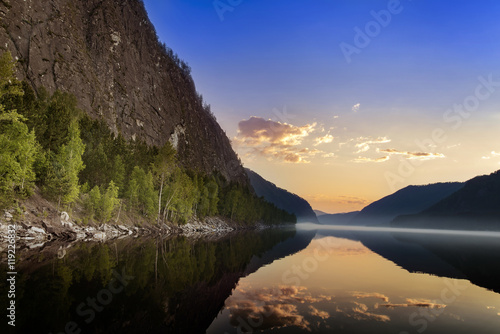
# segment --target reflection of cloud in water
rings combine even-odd
[[[226,301],[226,306],[230,311],[230,324],[236,327],[241,326],[243,322],[256,329],[262,330],[281,327],[294,326],[310,331],[310,322],[303,317],[299,312],[297,305],[308,303],[308,304],[332,300],[331,296],[322,295],[314,296],[308,291],[306,287],[298,286],[283,286],[267,288],[267,287],[256,289],[247,286],[237,288],[232,297]],[[330,317],[328,313],[317,309],[309,305],[310,315],[319,317],[324,320]]]
[[[389,297],[383,294],[379,293],[368,293],[355,291],[351,294],[353,294],[353,297],[360,298],[373,298],[380,299],[387,303],[389,302]]]
[[[262,306],[258,306],[252,302],[245,302],[231,307],[230,321],[231,325],[237,327],[242,325],[241,320],[261,330],[269,329],[279,327],[295,326],[309,331],[309,323],[304,317],[299,314],[296,306],[291,304],[266,304]]]
[[[446,307],[446,305],[444,304],[434,303],[433,301],[426,299],[411,299],[407,298],[405,303],[395,304],[391,303],[381,304],[377,304],[375,308],[380,307],[390,308],[403,307],[419,307],[437,309],[441,309]]]
[[[319,310],[313,306],[311,305],[309,306],[310,312],[310,314],[313,316],[319,317],[324,320],[329,318],[330,316],[328,312]]]
[[[376,321],[387,322],[391,320],[389,316],[385,315],[377,314],[369,312],[368,306],[364,304],[356,302],[353,303],[356,305],[352,310],[354,314],[350,315],[352,317],[357,320],[374,320]]]

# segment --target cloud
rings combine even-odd
[[[301,144],[304,138],[314,131],[316,123],[300,127],[285,123],[274,121],[252,116],[250,119],[240,121],[238,125],[238,139],[242,141],[247,145],[252,146],[258,146],[262,144],[273,144],[287,146],[295,146]]]
[[[378,163],[387,161],[391,158],[388,156],[382,156],[384,157],[375,158],[375,159],[364,157],[359,157],[353,160],[354,162],[359,163],[364,163],[373,162]]]
[[[425,299],[411,299],[407,298],[406,303],[394,304],[392,303],[378,304],[377,307],[393,308],[402,307],[418,307],[436,309],[441,309],[446,307],[446,305],[444,304],[435,303],[429,300]]]
[[[387,303],[389,302],[389,297],[383,294],[379,293],[368,293],[355,291],[355,292],[352,293],[353,297],[360,298],[373,298],[380,299]]]
[[[490,155],[488,156],[483,156],[482,159],[488,160],[492,158],[499,157],[500,157],[500,153],[494,152],[496,151],[491,151]]]
[[[352,310],[354,313],[353,317],[357,320],[373,320],[383,322],[387,322],[391,320],[389,316],[385,315],[368,312],[368,306],[364,304],[355,302],[354,303],[356,305]]]
[[[354,146],[358,149],[355,153],[360,153],[365,152],[369,150],[371,146],[369,145],[388,143],[392,141],[386,137],[379,137],[375,139],[371,139],[363,137],[362,137],[355,139],[359,142]]]
[[[310,323],[301,315],[299,313],[296,306],[292,304],[267,304],[260,306],[253,302],[246,301],[232,307],[230,313],[230,324],[235,327],[242,326],[249,326],[248,323],[260,325],[256,329],[260,330],[260,331],[269,329],[293,326],[310,331],[309,327]]]
[[[324,158],[331,158],[335,156],[335,154],[333,153],[325,153],[321,156]]]
[[[238,287],[235,292],[226,302],[226,307],[230,312],[230,323],[236,327],[241,326],[242,321],[247,324],[260,324],[255,328],[251,328],[259,331],[275,328],[294,326],[305,330],[310,331],[310,324],[298,310],[297,305],[307,303],[315,303],[323,301],[330,301],[332,297],[324,295],[312,296],[306,287],[289,285],[288,286],[266,287],[255,289],[248,287]],[[309,306],[310,314],[325,319],[329,317],[328,313]]]
[[[359,111],[360,105],[360,103],[355,104],[352,108],[352,111],[355,112]]]
[[[316,146],[325,143],[331,143],[333,141],[334,137],[332,135],[328,134],[322,137],[319,137],[315,139],[315,143],[314,146]]]
[[[235,145],[243,150],[248,154],[265,156],[269,159],[275,159],[291,163],[308,163],[307,157],[319,153],[319,151],[310,150],[306,152],[302,150],[298,147],[308,135],[315,130],[316,123],[298,126],[265,119],[253,116],[249,119],[240,121],[238,125],[238,133],[234,140]]]
[[[441,153],[419,152],[415,152],[401,151],[394,149],[385,149],[381,150],[377,150],[378,152],[383,153],[387,153],[390,155],[401,155],[405,157],[406,159],[415,160],[429,160],[439,158],[443,158],[446,156],[445,155]]]
[[[357,204],[364,205],[370,203],[370,201],[364,198],[359,197],[342,195],[340,196],[335,196],[323,194],[315,194],[313,195],[308,195],[307,198],[314,201],[321,202],[328,202],[334,204]]]
[[[313,316],[319,317],[324,320],[328,319],[330,316],[330,314],[329,313],[325,311],[321,311],[314,307],[315,306],[310,305],[309,307],[310,311],[310,314]]]

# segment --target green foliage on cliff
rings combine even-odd
[[[17,81],[14,76],[14,63],[9,53],[4,53],[0,58],[0,174],[1,206],[8,206],[18,197],[31,195],[35,182],[46,197],[67,208],[78,202],[84,206],[88,220],[106,222],[117,218],[121,208],[157,223],[168,222],[182,224],[195,216],[201,218],[208,216],[222,215],[242,224],[251,225],[260,222],[271,224],[290,223],[296,222],[294,216],[255,196],[248,187],[235,183],[228,183],[221,175],[207,175],[185,168],[179,163],[176,152],[169,142],[161,147],[151,147],[139,141],[126,141],[120,134],[114,135],[103,120],[92,119],[77,108],[77,99],[72,95],[58,91],[50,95],[44,89],[34,92],[28,84]]]

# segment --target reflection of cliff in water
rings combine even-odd
[[[187,333],[204,332],[216,316],[240,278],[279,258],[296,252],[306,247],[314,235],[305,236],[292,230],[274,229],[260,232],[244,232],[232,234],[216,241],[189,239],[181,236],[162,240],[144,239],[125,239],[106,244],[90,243],[75,244],[70,248],[53,244],[40,251],[25,251],[19,254],[17,285],[17,332],[35,333],[42,332],[65,333],[65,327],[71,320],[85,333]],[[122,291],[113,295],[110,302],[94,311],[95,319],[89,320],[89,298],[94,299],[113,281],[114,271],[134,276]],[[6,305],[5,268],[1,264],[0,303]],[[77,310],[83,302],[84,307]],[[82,316],[82,310],[87,312]]]
[[[411,272],[421,272],[444,277],[466,279],[474,284],[500,293],[500,252],[500,244],[497,238],[412,233],[394,232],[375,232],[331,230],[319,230],[317,235],[332,236],[358,241],[374,252],[393,262],[397,265]]]

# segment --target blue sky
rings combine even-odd
[[[279,185],[296,192],[310,200],[314,206],[330,211],[345,211],[365,204],[391,192],[383,171],[397,169],[397,158],[382,164],[357,164],[356,143],[386,137],[390,139],[386,146],[375,149],[395,149],[410,152],[422,150],[415,146],[415,139],[424,138],[441,124],[444,111],[473,93],[478,83],[478,77],[492,75],[500,82],[500,1],[433,1],[429,0],[379,1],[305,1],[222,0],[216,3],[228,6],[221,20],[213,1],[145,0],[146,8],[160,38],[191,66],[197,89],[210,104],[221,125],[236,142],[236,148],[245,164]],[[499,126],[500,89],[480,105],[464,126],[449,133],[446,145],[435,149],[445,158],[431,161],[396,186],[400,188],[408,184],[463,179],[498,169],[498,160],[481,158],[500,150],[490,139]],[[303,150],[321,147],[321,153],[310,153],[308,160],[282,161],[284,156],[269,150],[255,150],[256,143],[241,138],[239,122],[249,120],[251,116],[289,124],[299,128],[315,124],[314,128],[295,143]],[[341,42],[355,46],[356,26],[366,33],[366,27],[375,21],[371,11],[379,12],[393,10],[390,22],[372,31],[369,44],[359,48],[359,54],[352,54],[349,64],[340,47]],[[365,175],[362,182],[353,188],[331,175],[343,175],[355,185],[354,172]],[[335,139],[315,147],[313,137],[319,138],[328,134]],[[345,197],[360,199],[356,205],[346,204]],[[462,147],[459,152],[445,152],[451,146]],[[296,176],[309,173],[315,176],[298,180]],[[372,147],[373,159],[383,156]],[[464,146],[471,150],[469,155],[463,154]],[[350,146],[354,146],[349,153],[341,151]],[[335,158],[319,158],[330,154]],[[359,104],[355,112],[352,107]]]

